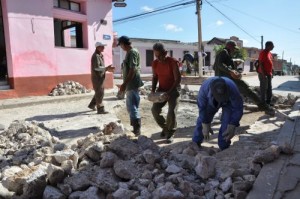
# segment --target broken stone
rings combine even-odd
[[[74,154],[76,153],[74,151],[70,149],[67,149],[62,151],[57,151],[56,153],[52,154],[48,154],[48,156],[50,156],[54,157],[55,161],[56,160],[60,165],[63,161],[72,159]]]
[[[179,191],[175,189],[172,183],[168,182],[165,185],[158,188],[153,192],[153,199],[160,199],[164,198],[173,199],[184,199],[184,195]]]
[[[271,145],[271,146],[264,150],[260,151],[256,151],[253,158],[253,162],[256,163],[263,163],[263,164],[271,162],[278,158],[280,154],[280,150],[279,146],[275,145]]]
[[[46,186],[46,187],[43,194],[43,199],[66,199],[67,197],[58,189],[54,187],[50,186]]]
[[[99,161],[101,158],[101,153],[104,149],[104,146],[102,142],[97,142],[87,148],[85,153],[88,157],[94,161]]]
[[[135,164],[131,161],[129,161],[117,160],[114,165],[113,168],[117,176],[123,179],[129,180],[134,178],[137,177],[138,172],[137,172]]]
[[[229,191],[232,186],[232,181],[231,177],[228,177],[224,182],[220,184],[220,187],[223,192],[226,193]]]
[[[255,164],[257,163],[250,162],[250,169],[252,174],[256,176],[258,176],[259,172],[261,171],[262,167],[260,164]]]
[[[240,181],[238,182],[234,182],[233,185],[233,191],[235,194],[235,191],[243,191],[247,192],[252,188],[252,184],[246,181]]]
[[[74,81],[65,81],[67,82],[60,83],[53,88],[49,94],[49,96],[58,96],[67,95],[82,94],[91,92],[91,90],[89,90],[85,87],[79,83]]]
[[[243,178],[244,180],[250,182],[250,183],[254,183],[256,179],[255,175],[244,175]]]
[[[47,170],[47,176],[48,180],[51,185],[56,185],[58,183],[62,182],[65,176],[65,174],[64,170],[60,167],[58,167],[52,164],[49,164]]]
[[[104,127],[103,131],[104,135],[118,134],[122,134],[124,133],[124,129],[123,125],[117,122],[111,122],[109,123],[104,125]]]
[[[91,180],[90,176],[94,174],[87,171],[83,171],[81,172],[76,173],[71,176],[65,178],[64,180],[64,184],[69,185],[71,187],[72,191],[81,191],[86,189],[92,184],[90,178]]]
[[[149,149],[145,149],[147,150],[143,151],[143,156],[146,162],[150,164],[153,164],[159,161],[161,157],[159,154],[160,153],[154,152],[153,151]]]
[[[203,179],[207,179],[215,175],[215,168],[216,162],[217,162],[215,158],[210,156],[199,156],[197,155],[199,159],[199,160],[195,168],[195,170],[198,176],[199,176]]]
[[[102,160],[101,158],[100,167],[103,168],[108,168],[113,167],[113,166],[115,162],[118,158],[113,152],[108,151],[101,154],[101,156]]]
[[[247,196],[247,192],[243,191],[236,190],[235,192],[234,190],[234,198],[237,199],[245,199]]]
[[[102,190],[106,193],[110,193],[116,191],[118,188],[118,184],[119,178],[117,177],[112,169],[103,169],[99,167],[96,167],[90,172],[92,176],[90,178],[93,183]]]
[[[167,173],[173,173],[171,174],[179,173],[182,169],[179,167],[173,164],[171,165],[169,165],[166,170]]]
[[[139,148],[137,144],[131,140],[130,140],[125,137],[120,137],[110,143],[109,148],[114,152],[120,157],[122,157],[126,159],[129,159],[135,155],[139,153]]]
[[[138,197],[139,195],[138,191],[130,190],[122,188],[119,188],[119,189],[115,191],[112,195],[114,199],[129,199]]]

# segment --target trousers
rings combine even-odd
[[[180,94],[178,90],[176,88],[170,95],[169,100],[161,103],[153,103],[152,110],[151,108],[152,114],[157,124],[163,129],[169,132],[174,131],[177,127],[177,123],[176,116],[179,102],[179,98]],[[166,118],[161,114],[162,110],[162,109],[167,103],[168,105],[168,110]]]

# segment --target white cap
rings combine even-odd
[[[96,48],[100,46],[105,46],[108,45],[101,42],[96,42],[95,45]]]

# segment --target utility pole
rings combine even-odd
[[[261,50],[263,50],[263,36],[261,36]]]
[[[202,36],[201,19],[201,10],[202,0],[196,0],[197,20],[198,18],[198,61],[199,73],[199,77],[203,77],[203,58],[201,45],[202,43]]]

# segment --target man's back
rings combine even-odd
[[[214,65],[213,67],[215,71],[215,76],[224,76],[230,78],[231,78],[228,68],[233,69],[234,65],[231,57],[227,49],[225,47],[223,50],[219,52],[216,56]]]

